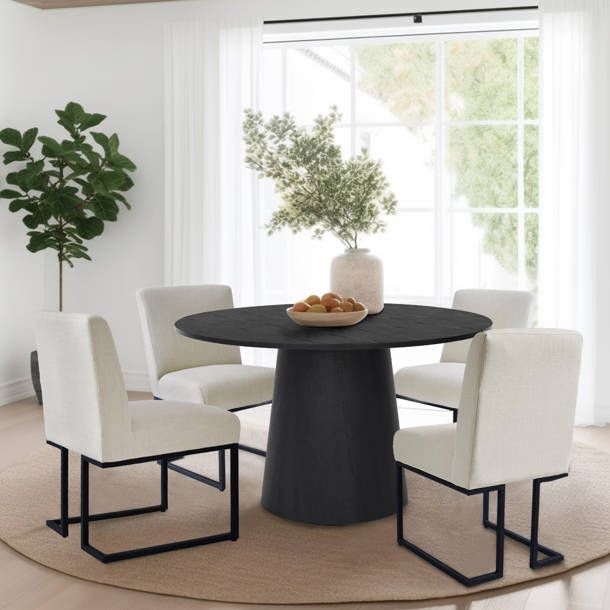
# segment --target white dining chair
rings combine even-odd
[[[44,394],[44,428],[47,442],[61,451],[60,488],[60,518],[47,520],[47,525],[64,537],[68,536],[69,524],[80,523],[82,549],[97,559],[105,563],[238,538],[238,447],[240,424],[238,417],[222,408],[171,401],[156,402],[151,400],[129,402],[111,332],[103,319],[93,315],[44,312],[38,321],[36,335],[42,386]],[[231,470],[230,531],[223,533],[148,547],[107,553],[92,545],[89,540],[90,522],[168,510],[168,462],[183,456],[229,449]],[[89,465],[105,469],[142,463],[160,461],[160,503],[156,505],[91,515],[89,499]],[[81,482],[81,516],[70,517],[68,513],[68,451],[80,454]]]
[[[459,406],[460,416],[457,423],[402,429],[395,433],[393,445],[397,480],[397,541],[401,544],[467,587],[503,577],[504,536],[529,546],[531,569],[563,561],[562,554],[539,543],[540,484],[567,476],[569,466],[582,344],[582,337],[574,331],[555,329],[507,329],[486,331],[475,336],[470,348]],[[496,564],[494,572],[468,577],[405,538],[403,526],[403,473],[404,469],[467,495],[483,494],[483,525],[496,531]],[[533,480],[530,538],[505,528],[505,485],[509,483]],[[489,519],[489,499],[492,492],[497,492],[497,514],[495,523]]]
[[[405,367],[398,370],[394,378],[397,398],[452,411],[453,421],[457,421],[459,399],[466,361],[471,340],[463,340],[444,344],[439,362]],[[494,329],[503,328],[527,328],[529,324],[533,298],[531,293],[526,291],[477,289],[464,289],[455,292],[452,308],[469,311],[487,316],[492,320]]]
[[[241,359],[240,348],[236,346],[217,344],[187,338],[177,333],[174,325],[177,320],[191,314],[233,308],[232,288],[224,285],[193,285],[184,286],[150,287],[138,291],[136,296],[141,322],[149,378],[152,391],[155,399],[184,401],[206,405],[210,404],[233,412],[269,404],[272,400],[275,371],[270,367],[243,365]],[[223,491],[225,487],[224,452],[219,452],[219,478],[216,480],[173,463],[169,464],[170,469],[215,487]],[[240,444],[240,449],[264,456],[265,450]]]

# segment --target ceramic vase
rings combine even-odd
[[[334,258],[331,263],[330,280],[330,290],[346,297],[351,296],[365,305],[371,314],[382,312],[384,304],[383,290],[384,286],[383,275],[383,265],[381,259],[375,256],[367,249],[356,248],[358,249],[346,249],[344,253]]]

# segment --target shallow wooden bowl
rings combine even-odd
[[[303,326],[320,327],[341,327],[354,325],[362,321],[368,315],[368,308],[360,311],[337,313],[322,313],[294,312],[289,307],[286,311],[287,315],[296,323]]]

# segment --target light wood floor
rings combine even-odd
[[[230,610],[237,605],[206,602],[142,593],[86,582],[43,567],[20,555],[0,542],[0,609],[13,610],[96,609],[199,610]],[[610,559],[606,558],[560,577],[546,580],[529,587],[515,587],[492,595],[488,593],[434,602],[366,604],[368,610],[428,609],[451,610],[610,610]],[[41,409],[31,399],[0,407],[0,470],[10,467],[42,446],[43,441]],[[575,438],[610,453],[610,425],[603,428],[577,428]],[[352,610],[358,604],[341,604],[341,610]],[[259,606],[244,606],[242,610],[258,610]],[[133,394],[132,399],[145,398],[149,396]]]

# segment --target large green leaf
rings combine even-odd
[[[106,115],[101,114],[97,113],[88,114],[81,124],[80,126],[82,130],[86,130],[98,125],[106,119]]]
[[[124,191],[126,191],[130,189],[134,186],[134,182],[133,181],[128,174],[123,174],[123,178],[124,178],[123,182],[120,187],[119,186],[117,190]]]
[[[0,190],[0,198],[9,199],[13,199],[18,198],[22,196],[22,193],[19,192],[14,190],[8,189],[2,189],[4,190]]]
[[[11,201],[9,205],[9,211],[14,212],[20,211],[21,209],[25,209],[31,211],[33,206],[31,204],[29,200],[25,199],[16,199]]]
[[[29,152],[36,140],[38,133],[38,128],[31,128],[24,132],[22,139],[21,146],[21,150],[25,153]]]
[[[95,142],[99,144],[104,150],[107,155],[111,155],[110,154],[109,138],[104,134],[100,132],[90,132]]]
[[[31,229],[35,229],[40,223],[37,217],[33,214],[28,214],[22,218],[23,223],[29,228]]]
[[[45,136],[40,136],[38,139],[41,144],[43,145],[42,150],[42,154],[47,157],[54,158],[61,156],[63,151],[60,143],[52,138]]]
[[[110,151],[112,155],[114,155],[118,153],[119,144],[120,144],[118,136],[115,132],[110,137],[108,141]]]
[[[84,213],[82,209],[82,202],[80,198],[67,189],[65,189],[57,193],[57,197],[53,203],[53,209],[54,215],[70,219],[82,217]]]
[[[71,119],[74,124],[78,124],[84,119],[86,114],[82,106],[75,102],[69,102],[66,106],[64,110],[65,115]]]
[[[5,165],[18,161],[23,161],[27,160],[27,156],[22,152],[18,150],[19,151],[9,151],[3,154],[3,161]]]
[[[16,147],[20,149],[22,140],[20,132],[18,130],[10,128],[6,128],[0,131],[0,141],[7,145]]]
[[[102,195],[97,195],[90,203],[90,207],[95,216],[101,220],[116,221],[119,210],[118,206],[111,197],[106,197]]]
[[[30,238],[30,242],[26,246],[29,251],[33,252],[37,252],[44,249],[49,248],[54,246],[54,239],[48,234],[35,231],[27,232]]]
[[[81,151],[86,158],[90,165],[91,169],[100,169],[102,158],[100,154],[95,151],[91,145],[87,144],[83,144],[81,147]]]
[[[111,159],[111,164],[115,167],[126,170],[130,171],[134,171],[136,169],[136,165],[127,157],[121,154],[116,153]]]
[[[121,193],[115,192],[112,195],[115,199],[123,203],[127,209],[131,209],[131,206],[127,200]]]
[[[107,171],[100,174],[100,179],[105,187],[105,191],[110,192],[119,189],[125,182],[126,174],[121,171]]]
[[[75,221],[75,227],[78,234],[81,237],[88,240],[100,235],[104,229],[104,222],[95,217],[90,217]]]

